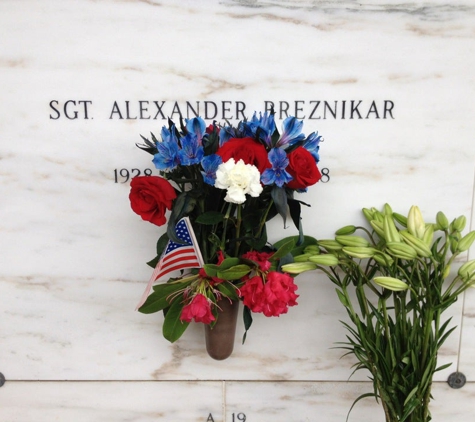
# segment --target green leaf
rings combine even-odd
[[[288,203],[290,215],[294,224],[298,230],[301,225],[301,205],[300,207],[301,202],[297,200],[289,198],[287,202]]]
[[[247,306],[244,306],[243,313],[243,320],[244,324],[245,332],[243,336],[242,344],[244,344],[245,341],[247,336],[247,332],[251,326],[253,321],[252,314],[250,310]]]
[[[339,299],[342,304],[344,305],[347,309],[349,305],[347,299],[344,294],[340,290],[336,289],[335,289]]]
[[[148,265],[153,268],[157,268],[156,267],[159,261],[160,257],[160,255],[157,255],[157,256],[148,262],[147,261],[147,265]]]
[[[416,385],[416,387],[414,387],[412,391],[408,394],[404,402],[404,406],[408,403],[414,394],[418,391],[419,385]]]
[[[217,287],[220,292],[225,296],[233,300],[238,300],[239,298],[236,289],[232,283],[224,282],[217,284]]]
[[[248,274],[251,270],[251,268],[247,265],[243,264],[239,264],[232,267],[223,271],[219,270],[217,274],[217,277],[224,280],[237,280]]]
[[[181,289],[183,289],[184,285],[179,283],[175,284],[170,284],[166,283],[164,284],[160,284],[153,287],[154,291],[152,294],[150,294],[145,302],[138,310],[140,312],[145,314],[149,314],[157,312],[165,308],[169,307],[171,303],[169,296],[173,293]]]
[[[215,225],[223,221],[224,220],[224,216],[222,213],[214,211],[210,211],[201,214],[196,218],[195,222],[200,224],[209,225]]]
[[[196,204],[197,200],[190,194],[191,190],[187,192],[183,192],[179,194],[173,203],[172,211],[168,219],[167,232],[169,239],[176,243],[183,244],[184,242],[178,238],[175,232],[175,227],[179,220],[190,213],[194,208]]]
[[[290,239],[285,243],[280,246],[278,250],[274,253],[270,259],[270,261],[273,261],[285,256],[286,255],[292,251],[295,245],[295,241],[292,237],[292,239]]]
[[[451,362],[446,364],[445,364],[438,367],[433,371],[435,372],[440,371],[449,367],[453,364]]]
[[[304,249],[308,246],[313,245],[318,245],[318,243],[316,239],[310,236],[304,236],[304,238],[303,243],[299,244],[299,246],[293,248],[291,252],[293,256],[296,256],[304,253]],[[296,245],[299,240],[299,236],[295,236],[290,236],[283,239],[273,244],[274,248],[278,249],[288,242],[288,241],[293,240]]]
[[[167,233],[165,233],[157,240],[156,251],[158,256],[161,256],[167,245],[169,240]]]
[[[181,313],[184,306],[183,299],[182,295],[174,301],[170,307],[165,317],[163,328],[163,335],[166,339],[172,343],[179,339],[184,332],[187,328],[189,324],[188,322],[181,321],[180,318]]]
[[[373,393],[366,393],[361,395],[353,402],[353,403],[347,415],[346,421],[348,421],[349,416],[353,408],[356,404],[359,401],[364,398],[369,397],[375,397],[377,396]]]
[[[227,258],[222,261],[220,265],[214,264],[205,264],[203,268],[208,276],[211,277],[219,277],[218,272],[226,270],[233,267],[237,265],[241,262],[239,258]]]
[[[276,207],[277,211],[281,216],[283,218],[284,226],[285,228],[288,207],[287,202],[287,195],[284,188],[280,188],[276,186],[272,189],[271,194],[272,198]]]

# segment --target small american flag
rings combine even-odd
[[[198,245],[190,222],[188,217],[184,217],[175,225],[175,232],[178,238],[185,243],[177,243],[169,240],[167,245],[159,260],[158,264],[153,272],[148,284],[136,309],[140,308],[146,300],[152,287],[154,282],[158,279],[173,271],[188,268],[200,268],[204,265],[201,253]]]

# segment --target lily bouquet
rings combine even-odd
[[[348,313],[349,321],[342,324],[348,329],[347,341],[341,346],[356,357],[355,370],[368,370],[373,384],[373,392],[361,395],[355,402],[364,397],[372,396],[381,402],[387,422],[427,422],[431,420],[429,406],[433,374],[451,364],[438,366],[437,359],[439,349],[454,329],[449,327],[450,319],[444,321],[443,314],[467,288],[475,286],[475,259],[462,264],[456,273],[450,269],[455,268],[458,257],[469,249],[475,240],[475,230],[461,236],[466,224],[466,217],[460,216],[450,222],[442,211],[437,214],[435,223],[426,223],[418,207],[412,206],[407,216],[394,212],[387,203],[382,211],[372,208],[362,210],[367,221],[367,226],[349,225],[338,230],[334,239],[319,240],[305,247],[304,253],[297,252],[294,263],[284,265],[282,269],[294,274],[318,268],[334,283],[339,300]]]
[[[155,258],[147,264],[155,269],[138,309],[142,313],[164,312],[163,336],[171,342],[177,341],[193,319],[213,327],[217,322],[222,301],[242,301],[244,305],[244,322],[246,333],[252,322],[252,312],[258,312],[268,316],[278,316],[287,312],[288,308],[297,304],[297,287],[292,276],[279,270],[296,241],[281,242],[276,246],[268,244],[266,222],[280,214],[285,222],[289,214],[299,231],[299,237],[303,238],[300,214],[302,202],[294,197],[294,192],[305,192],[307,188],[320,180],[321,174],[318,168],[320,136],[316,132],[306,136],[302,133],[303,123],[294,117],[284,119],[282,134],[276,129],[273,111],[239,122],[237,126],[212,124],[208,125],[199,117],[181,120],[178,127],[171,119],[162,129],[160,139],[153,135],[137,146],[152,155],[158,175],[134,177],[131,182],[130,200],[132,209],[145,220],[159,226],[167,224],[166,211],[171,210],[168,220],[167,231],[158,239]],[[182,270],[182,275],[163,282],[163,277],[171,271]],[[153,286],[153,292],[149,294],[150,289],[157,280],[161,282]],[[185,273],[184,268],[192,268]]]

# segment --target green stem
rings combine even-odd
[[[259,227],[257,233],[256,238],[260,238],[267,219],[268,214],[274,202],[272,199],[269,202],[269,204],[264,214],[261,219]]]
[[[236,233],[235,255],[237,258],[240,254],[240,247],[241,241],[239,240],[240,236],[240,232],[242,219],[242,204],[238,204],[237,209]]]
[[[227,226],[228,222],[230,218],[232,207],[233,204],[232,203],[228,203],[228,205],[224,219],[223,227],[223,231],[221,241],[221,250],[224,251],[225,251],[226,242]]]

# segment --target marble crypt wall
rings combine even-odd
[[[320,272],[298,276],[299,305],[277,319],[257,316],[243,346],[240,340],[245,329],[239,320],[234,354],[221,363],[206,356],[202,324],[194,324],[174,345],[161,338],[162,314],[143,315],[133,310],[151,273],[145,262],[152,258],[156,240],[163,230],[145,223],[129,209],[129,184],[119,170],[154,168],[149,157],[135,146],[140,134],[158,133],[167,120],[194,107],[208,120],[233,121],[274,105],[279,124],[289,114],[304,120],[304,133],[318,131],[323,137],[320,167],[327,169],[327,178],[299,197],[312,206],[303,210],[304,232],[318,238],[330,238],[339,227],[361,220],[361,208],[389,204],[403,214],[415,203],[431,219],[441,209],[451,218],[467,215],[467,229],[474,229],[475,89],[475,3],[470,0],[413,2],[379,1],[259,0],[185,1],[159,0],[1,0],[0,5],[0,371],[7,380],[0,389],[0,420],[5,422],[52,421],[344,421],[355,397],[372,389],[366,374],[358,373],[349,379],[354,361],[333,346],[346,335],[340,321],[346,317],[332,286]],[[453,365],[436,374],[433,407],[434,422],[469,422],[475,417],[475,292],[472,288],[449,311],[457,328],[440,352],[439,361]],[[382,410],[369,398],[358,403],[349,417],[352,422],[383,421]],[[270,240],[298,233],[277,219],[271,223]],[[463,388],[453,389],[446,383],[449,374],[462,371],[468,381]],[[473,247],[464,258],[475,259]]]

